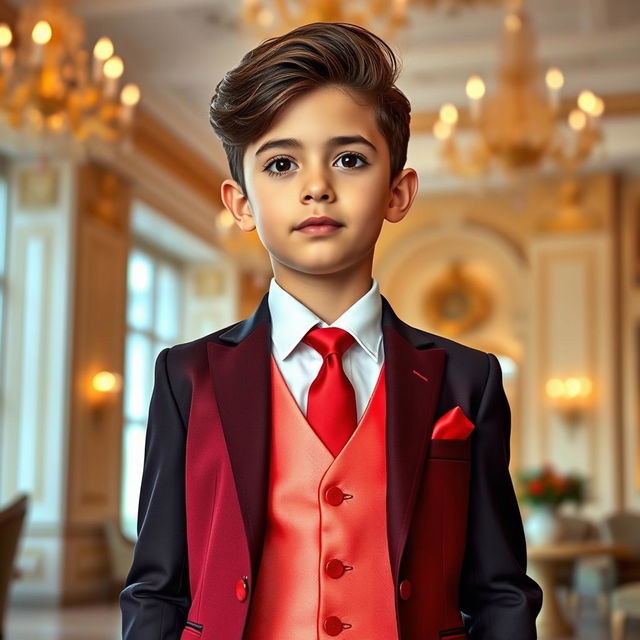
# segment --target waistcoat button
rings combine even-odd
[[[344,574],[345,570],[345,566],[340,560],[336,559],[332,559],[326,563],[325,568],[327,574],[332,578],[339,578]]]
[[[248,585],[248,580],[247,576],[243,577],[236,582],[235,589],[235,593],[238,600],[242,602],[246,599],[247,595]]]
[[[327,634],[331,636],[335,636],[341,633],[343,629],[342,621],[336,616],[328,616],[323,622],[323,628]]]
[[[399,590],[400,596],[403,600],[407,600],[410,598],[412,591],[412,587],[411,583],[408,579],[404,579],[399,586]]]
[[[344,499],[344,495],[342,491],[336,486],[332,486],[326,490],[325,495],[325,500],[333,506],[337,506],[341,504]]]

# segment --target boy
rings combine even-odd
[[[399,320],[371,277],[374,248],[384,220],[398,223],[408,212],[417,191],[417,172],[404,166],[409,133],[410,103],[394,84],[398,71],[392,49],[367,30],[345,23],[313,23],[261,43],[219,82],[210,109],[210,122],[225,146],[232,177],[221,185],[221,197],[241,230],[256,231],[269,253],[274,274],[268,291],[251,317],[195,341],[165,349],[158,356],[150,408],[135,557],[121,599],[125,639],[306,640],[340,636],[348,640],[533,640],[543,592],[526,574],[526,553],[522,525],[509,473],[510,412],[496,356],[412,327]]]

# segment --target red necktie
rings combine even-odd
[[[307,411],[307,419],[316,433],[332,453],[336,457],[353,433],[357,423],[355,392],[342,367],[342,355],[354,342],[354,337],[345,330],[333,327],[311,329],[303,338],[304,342],[318,351],[323,358],[323,362],[318,374],[309,389]]]

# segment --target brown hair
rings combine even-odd
[[[391,180],[402,170],[406,161],[411,106],[407,98],[394,84],[399,74],[400,66],[391,48],[379,37],[362,27],[348,23],[332,23],[316,22],[301,26],[283,35],[268,39],[244,55],[239,64],[225,75],[217,85],[210,105],[209,120],[226,153],[232,178],[239,183],[246,194],[243,166],[243,158],[246,147],[266,132],[279,111],[295,98],[322,85],[331,84],[341,85],[363,96],[374,109],[377,126],[387,142],[390,152]]]

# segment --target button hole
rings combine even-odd
[[[354,498],[352,494],[345,494],[347,493],[343,494],[343,499],[346,500]]]
[[[352,625],[348,623],[342,623],[342,628],[344,629],[348,629],[352,628]]]
[[[344,565],[344,569],[345,571],[349,571],[353,570],[354,567],[349,565]]]

